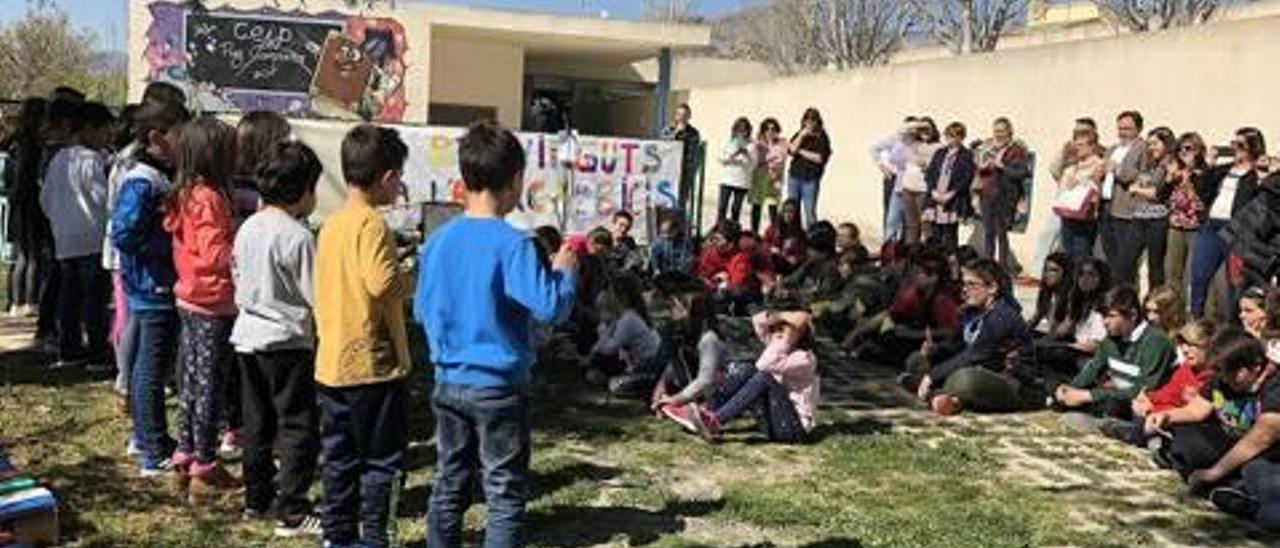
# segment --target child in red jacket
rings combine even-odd
[[[698,261],[696,271],[698,277],[714,290],[724,287],[727,283],[729,263],[736,253],[735,236],[727,231],[719,228],[708,234]]]
[[[762,303],[765,289],[775,282],[769,258],[763,253],[757,237],[752,233],[744,233],[738,239],[737,250],[726,269],[727,275],[724,286],[716,291],[717,301],[726,308],[729,315],[746,315],[751,305]]]
[[[1169,379],[1162,385],[1152,390],[1140,392],[1131,403],[1134,421],[1130,422],[1113,419],[1103,423],[1100,428],[1103,433],[1111,437],[1140,446],[1145,446],[1148,437],[1144,432],[1144,422],[1146,417],[1182,407],[1195,398],[1203,386],[1211,381],[1216,372],[1215,364],[1210,362],[1207,355],[1208,346],[1219,329],[1211,319],[1201,319],[1186,325],[1177,335],[1179,361]]]
[[[179,427],[177,447],[171,461],[180,486],[189,486],[193,499],[238,487],[239,483],[218,461],[219,428],[224,417],[226,384],[233,370],[233,354],[229,341],[236,314],[231,267],[234,241],[231,191],[232,169],[235,164],[236,132],[232,127],[212,118],[201,118],[187,124],[182,130],[177,149],[177,178],[167,200],[164,228],[172,234],[173,259],[177,274],[174,292],[182,325],[182,389],[179,402]]]

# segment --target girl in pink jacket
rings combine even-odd
[[[815,412],[819,394],[819,380],[809,312],[792,310],[780,312],[760,312],[752,318],[757,334],[767,346],[754,366],[731,372],[711,399],[711,405],[699,409],[692,417],[701,435],[710,441],[718,436],[723,426],[746,411],[754,414],[761,429],[771,441],[793,443],[802,441],[815,425]]]
[[[171,460],[181,486],[189,486],[193,499],[236,488],[239,482],[220,464],[218,457],[220,424],[227,418],[224,411],[240,403],[227,401],[227,386],[236,371],[229,338],[236,314],[232,276],[233,218],[230,184],[235,163],[236,132],[232,127],[212,118],[201,118],[188,123],[182,130],[177,149],[177,177],[166,204],[165,229],[172,234],[173,258],[177,276],[174,292],[182,328],[182,390],[179,401],[179,433],[176,450]]]

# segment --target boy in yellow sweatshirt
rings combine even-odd
[[[362,124],[349,131],[341,145],[342,172],[348,189],[345,207],[327,218],[317,238],[314,317],[317,330],[316,389],[321,412],[321,441],[324,455],[322,520],[325,546],[387,546],[392,494],[401,471],[406,440],[405,379],[411,368],[403,313],[409,279],[399,270],[392,233],[376,208],[394,201],[408,149],[395,130]]]

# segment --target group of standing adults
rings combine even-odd
[[[776,221],[779,199],[784,195],[801,203],[804,227],[817,221],[817,203],[822,178],[832,154],[831,144],[820,113],[816,108],[807,108],[801,117],[800,128],[789,139],[784,137],[782,124],[775,118],[769,117],[762,120],[754,134],[752,122],[746,117],[738,117],[732,125],[730,137],[715,159],[722,165],[716,224],[729,220],[740,223],[743,201],[750,202],[750,224],[752,232],[759,234],[762,227],[763,214],[767,210],[770,223]],[[679,140],[684,143],[684,159],[679,196],[681,209],[686,211],[695,206],[692,199],[700,166],[701,137],[697,129],[690,125],[691,109],[687,104],[680,104],[675,111],[674,124],[663,132],[663,138]]]

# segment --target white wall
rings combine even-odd
[[[517,45],[491,41],[479,41],[445,36],[437,29],[431,39],[431,64],[430,99],[432,103],[446,103],[464,105],[496,107],[499,122],[509,127],[521,127],[524,74],[524,50]]]

